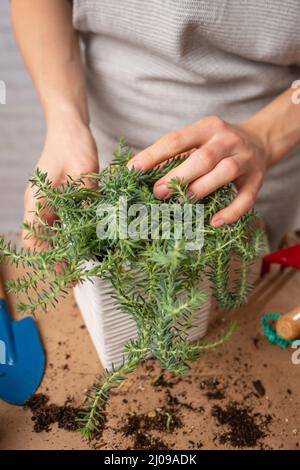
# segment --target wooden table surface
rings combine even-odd
[[[157,368],[151,363],[141,366],[120,389],[114,392],[108,410],[109,417],[102,437],[91,443],[84,442],[78,433],[65,431],[52,424],[49,432],[33,432],[32,412],[0,402],[0,449],[89,449],[93,448],[116,449],[134,448],[151,441],[167,448],[182,449],[221,449],[236,448],[236,444],[230,433],[236,431],[227,424],[221,425],[216,416],[216,410],[226,410],[230,403],[249,409],[254,421],[270,421],[264,429],[265,436],[258,439],[250,448],[298,449],[300,441],[300,366],[292,363],[292,349],[283,350],[270,344],[261,336],[260,317],[264,312],[286,312],[300,303],[300,273],[288,270],[281,274],[273,270],[256,288],[246,305],[238,311],[226,313],[216,313],[217,320],[210,326],[209,336],[213,337],[223,329],[225,319],[237,319],[241,326],[224,348],[209,353],[193,364],[190,371],[178,381],[176,377],[171,377],[169,382],[154,386]],[[52,403],[63,404],[69,395],[79,404],[85,388],[92,384],[101,367],[72,296],[61,302],[55,311],[51,308],[48,313],[39,313],[37,321],[47,356],[47,365],[45,375],[39,391],[48,395]],[[123,425],[130,422],[130,416],[151,417],[166,407],[171,400],[181,403],[173,409],[182,424],[173,432],[155,429],[150,431],[142,428],[128,435]],[[6,268],[4,274],[7,279],[17,275],[13,269]],[[259,382],[263,387],[262,394],[258,393],[254,385]],[[212,383],[214,388],[222,393],[209,393]],[[13,305],[16,300],[11,296],[10,300]]]

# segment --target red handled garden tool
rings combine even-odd
[[[262,317],[261,321],[265,334],[271,343],[277,344],[284,348],[286,348],[296,340],[300,340],[300,305],[288,313],[283,315],[277,314],[267,314]],[[265,256],[263,259],[261,275],[262,276],[268,272],[271,264],[275,263],[281,265],[282,270],[288,267],[292,267],[296,269],[300,269],[300,243],[292,246],[278,250]]]
[[[283,271],[286,267],[292,267],[296,269],[300,270],[300,244],[295,244],[297,245],[290,246],[273,252],[264,256],[262,264],[261,275],[262,276],[269,272],[270,266],[272,264],[276,264],[280,265]]]
[[[21,320],[16,321],[11,318],[5,298],[5,291],[0,277],[0,399],[15,405],[23,405],[26,401],[35,392],[41,381],[43,375],[45,363],[45,357],[44,352],[35,322],[31,317],[27,317]]]

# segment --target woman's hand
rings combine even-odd
[[[230,205],[214,215],[210,224],[217,227],[234,222],[253,207],[258,192],[263,182],[265,173],[269,163],[268,147],[252,128],[245,123],[240,125],[232,125],[215,116],[208,116],[185,128],[169,133],[131,159],[127,166],[137,169],[146,170],[156,166],[179,154],[187,153],[187,157],[179,166],[157,181],[154,187],[154,194],[161,199],[165,199],[169,197],[171,191],[168,186],[171,178],[177,177],[184,182],[189,184],[189,193],[201,199],[225,184],[233,182],[238,190],[238,194]]]
[[[11,9],[12,21],[17,42],[20,50],[34,83],[44,109],[47,129],[47,133],[43,152],[36,166],[46,173],[55,186],[59,186],[66,181],[68,174],[74,178],[79,177],[81,173],[85,173],[98,171],[98,161],[96,145],[89,129],[89,123],[84,76],[80,52],[78,33],[73,27],[72,16],[72,3],[67,0],[11,0]],[[35,189],[28,186],[25,195],[25,221],[33,223],[36,204]],[[43,214],[51,224],[56,214],[51,213]],[[24,245],[30,248],[34,243],[33,239],[24,241]]]
[[[83,173],[97,172],[99,168],[97,151],[95,142],[88,127],[77,121],[73,122],[68,117],[67,122],[63,125],[63,119],[61,115],[57,125],[53,124],[48,127],[45,143],[41,156],[36,165],[40,170],[47,173],[54,186],[58,186],[66,182],[69,175],[76,179]],[[24,221],[31,223],[34,221],[34,211],[38,202],[35,196],[36,189],[28,185],[24,197]],[[27,232],[23,231],[23,245],[28,248],[33,248],[35,241],[31,238],[26,239]],[[43,214],[49,224],[54,221],[55,213]]]

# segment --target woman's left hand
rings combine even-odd
[[[155,143],[136,155],[128,162],[128,166],[140,170],[147,170],[156,166],[179,154],[184,154],[188,155],[181,164],[157,181],[153,189],[155,196],[161,199],[167,199],[171,192],[168,186],[171,178],[177,177],[182,181],[189,184],[189,192],[200,199],[226,184],[233,182],[238,191],[237,195],[231,204],[214,215],[210,224],[216,227],[235,222],[250,209],[254,206],[257,194],[263,182],[265,173],[269,163],[269,156],[265,143],[253,130],[248,128],[247,123],[238,125],[230,124],[215,116],[208,116],[187,127],[168,134],[162,137]]]

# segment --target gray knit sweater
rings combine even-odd
[[[232,122],[237,122],[250,116],[291,85],[293,81],[300,78],[300,0],[87,0],[74,0],[74,25],[80,32],[85,44],[85,58],[92,122],[102,161],[107,165],[117,137],[123,135],[131,146],[137,150],[147,146],[165,133],[197,120],[206,115],[215,114]],[[300,226],[300,200],[298,195],[295,203],[291,203],[291,191],[298,191],[300,179],[300,150],[296,150],[270,172],[259,198],[258,206],[272,234],[272,245],[278,243],[283,231],[293,226]],[[283,210],[287,202],[289,209]]]

